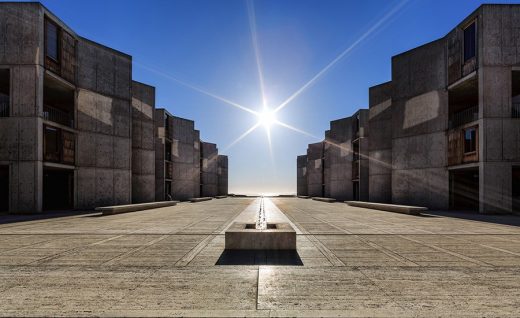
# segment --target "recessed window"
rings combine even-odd
[[[474,22],[464,29],[464,62],[468,61],[476,56],[476,44],[477,40],[476,35],[476,23]]]
[[[0,69],[0,117],[8,117],[9,115],[10,92],[10,76],[9,69]]]
[[[476,151],[477,143],[477,134],[476,127],[472,127],[464,130],[464,153],[466,154],[468,153],[472,153]]]
[[[58,38],[59,40],[58,33],[58,26],[50,20],[46,20],[45,25],[45,50],[46,56],[58,62],[58,51],[59,47]]]

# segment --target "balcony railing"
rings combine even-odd
[[[44,104],[43,118],[50,121],[54,122],[70,127],[74,127],[74,118],[72,113],[61,110],[51,106],[45,105]]]
[[[520,118],[520,103],[513,103],[512,106],[512,118]]]
[[[461,111],[454,113],[449,116],[449,127],[450,129],[478,120],[478,105],[477,105],[465,109]]]
[[[0,117],[9,117],[9,97],[5,95],[0,95]]]

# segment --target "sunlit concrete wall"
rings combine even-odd
[[[221,196],[228,195],[228,157],[224,155],[218,155],[218,195]]]
[[[145,84],[134,81],[132,81],[132,203],[152,202],[155,201],[155,158],[154,127],[155,99],[155,88]]]
[[[300,196],[306,196],[308,195],[307,186],[307,156],[305,155],[299,155],[301,156],[297,156],[297,195]]]
[[[351,200],[353,192],[352,185],[352,118],[349,117],[336,120],[330,122],[330,130],[326,132],[324,150],[324,163],[328,174],[325,178],[325,196],[333,198],[337,200]]]
[[[435,209],[447,209],[449,202],[449,180],[447,168],[447,139],[446,134],[448,119],[447,112],[446,69],[446,56],[445,41],[441,39],[427,44],[396,56],[392,58],[392,197],[392,201],[399,204],[422,205]]]
[[[218,155],[218,150],[216,144],[212,143],[205,142],[201,142],[201,162],[202,160],[201,169],[201,196],[206,197],[215,197],[218,193],[218,165],[217,161]]]
[[[369,194],[368,201],[373,202],[392,203],[392,110],[391,81],[369,88],[369,125],[370,129],[369,148]]]
[[[323,189],[324,183],[323,169],[324,142],[319,142],[317,143],[309,144],[307,150],[307,187],[308,195],[312,197],[324,197]]]
[[[353,140],[357,139],[359,143],[359,200],[364,201],[369,201],[369,162],[368,158],[369,154],[369,110],[367,109],[360,109],[357,114],[359,117],[359,131],[357,136],[353,136]]]
[[[34,3],[0,3],[0,68],[9,69],[10,77],[10,117],[0,117],[0,165],[9,167],[9,211],[14,212],[39,212],[42,208],[42,144],[43,80],[43,25],[44,11],[40,4]]]
[[[78,62],[77,101],[77,134],[76,155],[76,207],[80,209],[106,205],[131,204],[132,188],[132,179],[131,158],[132,148],[131,131],[132,127],[131,102],[131,85],[132,61],[130,56],[88,40],[80,38],[77,45]]]
[[[194,128],[194,121],[174,116],[172,118],[172,161],[173,168],[172,185],[172,199],[184,201],[198,196],[200,185],[200,146],[199,133]]]

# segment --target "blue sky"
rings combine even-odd
[[[175,115],[194,120],[203,140],[217,143],[220,153],[229,155],[229,191],[237,193],[294,193],[296,189],[296,156],[305,153],[307,144],[319,141],[332,120],[352,115],[357,109],[368,107],[368,87],[390,80],[392,56],[443,36],[480,5],[482,1],[464,0],[411,0],[407,1],[367,0],[360,1],[306,0],[257,0],[249,3],[245,0],[121,1],[67,1],[50,0],[41,2],[80,35],[133,56],[133,78],[156,87],[156,106],[165,108]],[[254,12],[257,43],[263,74],[266,99],[269,108],[276,108],[351,46],[348,52],[301,93],[277,113],[278,120],[305,131],[306,135],[275,125],[271,127],[272,155],[269,149],[265,130],[262,126],[228,149],[230,144],[258,121],[258,117],[180,83],[188,84],[257,111],[262,109],[262,97],[250,25],[251,8]]]

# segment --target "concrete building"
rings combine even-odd
[[[200,163],[200,196],[205,197],[213,197],[218,195],[218,150],[216,144],[212,143],[205,142],[201,142]]]
[[[301,155],[297,157],[297,195],[300,196],[308,196],[307,183],[307,155]]]
[[[184,201],[200,196],[200,148],[199,131],[194,129],[194,121],[177,117],[172,115],[164,109],[157,109],[155,113],[156,140],[155,143],[155,199],[159,201],[172,199]]]
[[[370,139],[365,141],[360,140],[360,158],[364,157],[363,149],[368,149],[368,169],[360,162],[359,174],[359,200],[428,206],[432,209],[457,209],[478,211],[482,213],[501,213],[519,211],[520,139],[520,55],[520,42],[514,40],[519,36],[516,27],[520,22],[520,5],[482,5],[443,38],[392,57],[392,78],[389,82],[370,88],[368,120],[360,116],[360,125],[370,127]],[[342,174],[341,170],[324,178],[332,181],[336,173]],[[325,172],[329,165],[325,154]],[[325,195],[332,196],[332,192],[325,191]],[[326,139],[333,138],[330,131]],[[356,153],[354,142],[352,152]]]
[[[308,196],[315,197],[324,197],[325,188],[324,179],[324,152],[325,142],[319,142],[317,143],[309,144],[307,150],[307,165],[306,169],[307,185],[307,190]]]
[[[218,155],[217,159],[218,167],[218,195],[221,196],[227,196],[228,194],[228,157],[224,155]]]
[[[90,209],[101,206],[165,200],[165,191],[174,199],[185,199],[200,196],[200,155],[199,132],[193,129],[193,121],[170,116],[165,122],[165,111],[155,113],[155,88],[132,80],[132,58],[128,55],[81,37],[39,3],[7,3],[0,3],[0,104],[0,211],[35,213],[47,210]],[[222,190],[227,176],[227,163],[222,175]],[[217,187],[215,164],[214,193]]]

